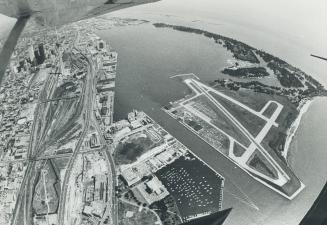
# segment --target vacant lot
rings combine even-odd
[[[58,181],[58,178],[50,161],[47,161],[41,171],[38,177],[38,182],[35,188],[35,192],[33,198],[33,209],[36,214],[39,215],[51,214],[56,212],[58,207],[59,202],[59,198],[58,191],[56,188],[56,185]]]

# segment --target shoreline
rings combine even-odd
[[[288,163],[288,155],[290,147],[291,144],[298,129],[302,119],[303,115],[306,113],[310,106],[313,101],[313,99],[309,99],[300,103],[300,104],[298,107],[299,111],[299,115],[298,116],[293,122],[291,126],[287,131],[287,135],[285,143],[284,149],[281,154],[285,159]]]

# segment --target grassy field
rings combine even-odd
[[[257,150],[252,154],[252,155],[248,161],[247,164],[253,169],[273,179],[275,179],[278,177],[278,173],[277,172],[262,154]]]
[[[284,132],[280,129],[272,126],[265,138],[263,139],[262,144],[268,150],[267,148],[270,148],[278,154],[283,151],[286,139],[287,136],[285,132]]]
[[[131,205],[127,203],[120,201],[118,203],[118,217],[119,225],[139,225],[141,221],[142,225],[152,225],[156,224],[157,218],[151,211],[145,208],[140,211],[139,212],[139,207]],[[129,217],[126,216],[128,215]]]
[[[170,195],[157,202],[153,203],[150,207],[151,209],[155,210],[158,214],[161,220],[163,225],[181,224],[183,222],[182,221],[179,214],[180,214],[174,198],[172,198],[174,197]]]
[[[204,96],[200,96],[194,100],[197,104],[192,106],[197,108],[197,110],[203,113],[213,120],[211,120],[211,122],[225,132],[232,137],[237,140],[245,146],[249,146],[250,145],[250,141],[232,122],[229,118],[225,116],[223,112],[218,109],[208,98]]]
[[[235,142],[234,145],[233,152],[236,157],[241,157],[244,153],[246,151],[242,146]]]
[[[225,94],[246,105],[256,111],[260,111],[265,105],[269,100],[272,100],[272,96],[267,94],[253,92],[252,90],[244,89],[240,88],[238,91],[234,91],[227,88],[223,87],[218,84],[214,82],[210,83],[213,85],[212,87]]]
[[[280,153],[284,148],[285,143],[287,135],[287,131],[298,115],[299,114],[296,108],[291,105],[284,105],[284,106],[276,122],[277,122],[279,126],[277,127],[271,127],[271,128],[265,138],[263,139],[262,144],[268,150],[272,149],[273,151],[279,155],[280,155]]]
[[[268,107],[267,107],[263,113],[263,115],[269,118],[271,117],[277,108],[277,104],[273,102],[271,103],[270,103]]]
[[[214,93],[210,92],[211,95],[226,109],[251,133],[252,136],[256,137],[265,125],[266,123],[267,122],[254,114],[243,108],[220,96]]]

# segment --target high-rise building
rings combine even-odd
[[[100,50],[104,48],[106,47],[104,46],[106,46],[104,41],[100,40],[99,42],[98,40],[98,47],[97,45],[98,50]]]
[[[39,46],[39,51],[41,59],[40,57],[40,59],[42,64],[45,60],[45,53],[44,46],[41,42],[41,44],[39,44],[38,48]]]
[[[11,74],[15,74],[18,73],[17,65],[15,63],[13,59],[10,63],[10,68],[12,72]]]
[[[38,49],[34,51],[34,54],[38,65],[42,64],[45,60],[45,52],[43,44],[39,44],[38,47]]]
[[[38,50],[35,50],[34,53],[36,60],[37,65],[41,64],[41,58]]]
[[[29,50],[29,58],[31,62],[33,62],[35,58],[34,49],[33,45],[30,45],[28,52]]]

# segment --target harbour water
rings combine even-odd
[[[327,144],[325,136],[327,132],[327,114],[327,98],[321,98],[314,100],[309,109],[303,118],[289,150],[290,164],[306,187],[294,200],[290,201],[277,194],[250,177],[193,134],[163,112],[160,108],[171,101],[184,97],[189,92],[183,84],[169,78],[170,76],[183,73],[195,73],[205,82],[211,81],[219,77],[219,70],[226,65],[229,54],[213,42],[201,36],[177,31],[154,28],[151,24],[123,27],[116,27],[109,30],[99,31],[99,35],[113,46],[119,52],[119,59],[116,83],[115,120],[126,117],[127,113],[133,109],[143,110],[213,168],[226,178],[224,196],[223,208],[234,207],[226,224],[263,225],[297,225],[317,197],[327,178],[327,152],[324,148]]]

